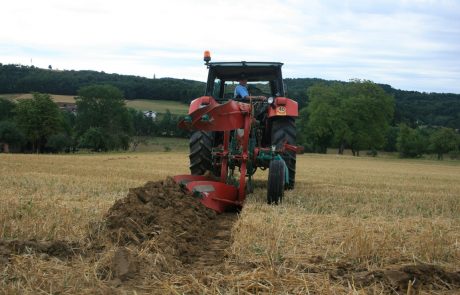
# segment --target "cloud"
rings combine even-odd
[[[404,89],[460,93],[460,65],[460,4],[456,1],[421,1],[412,0],[340,1],[336,0],[322,1],[279,0],[243,1],[204,0],[200,1],[171,0],[160,2],[143,0],[121,1],[16,0],[5,3],[0,21],[0,62],[30,64],[31,57],[35,66],[46,67],[50,64],[61,69],[88,69],[146,76],[169,77],[206,80],[206,73],[201,57],[203,49],[211,49],[214,61],[250,60],[257,61],[280,61],[285,63],[285,77],[315,77],[340,80],[362,78]]]

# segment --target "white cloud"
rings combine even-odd
[[[238,0],[228,1],[218,0],[188,1],[184,0],[152,1],[143,0],[121,1],[88,0],[82,1],[56,0],[35,1],[29,0],[8,0],[3,3],[0,36],[0,62],[30,64],[31,57],[35,66],[46,67],[50,64],[60,69],[88,69],[146,76],[171,77],[205,80],[206,73],[201,58],[203,49],[211,49],[214,61],[247,60],[281,61],[285,63],[285,77],[315,77],[343,80],[357,77],[390,84],[397,88],[427,91],[460,92],[460,75],[460,21],[457,17],[460,13],[459,1],[382,1],[340,1],[336,0],[324,1],[277,0],[249,1]]]

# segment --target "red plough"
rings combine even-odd
[[[173,179],[187,190],[195,194],[205,206],[219,212],[223,212],[230,207],[242,208],[246,195],[253,190],[252,177],[257,169],[270,169],[268,182],[267,201],[273,203],[281,202],[284,190],[293,188],[295,177],[295,162],[296,156],[294,119],[298,114],[296,102],[283,96],[284,92],[281,74],[281,63],[250,63],[246,62],[230,63],[209,63],[211,57],[205,58],[209,73],[206,96],[195,99],[191,104],[188,116],[179,122],[179,127],[192,131],[190,143],[190,168],[193,175],[177,175]],[[268,83],[270,87],[269,98],[258,96],[256,100],[249,96],[249,101],[240,102],[232,99],[220,104],[214,97],[224,102],[226,87],[243,78],[257,84]]]

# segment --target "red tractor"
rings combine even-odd
[[[281,69],[283,63],[271,62],[210,62],[209,52],[205,52],[205,61],[209,70],[205,94],[191,102],[187,116],[179,122],[179,126],[192,131],[190,141],[190,165],[191,175],[179,175],[174,177],[175,181],[198,196],[204,205],[218,212],[222,212],[231,207],[242,207],[246,194],[253,191],[252,177],[257,169],[269,169],[267,192],[267,202],[277,204],[282,201],[284,189],[294,189],[296,168],[296,134],[295,119],[298,115],[298,103],[286,97]],[[234,98],[235,84],[242,80],[248,80],[249,100]]]

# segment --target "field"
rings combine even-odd
[[[179,144],[179,151],[166,152],[71,155],[34,155],[0,154],[0,225],[0,294],[180,294],[184,293],[243,294],[254,293],[289,294],[460,294],[460,166],[458,162],[447,162],[304,154],[298,156],[296,189],[286,193],[284,203],[279,206],[265,205],[266,171],[257,173],[256,188],[240,214],[232,213],[214,216],[193,205],[191,196],[186,196],[189,201],[160,209],[152,207],[156,215],[150,217],[170,221],[163,228],[147,227],[138,211],[145,209],[132,199],[150,192],[167,202],[174,202],[181,197],[168,181],[163,182],[165,189],[156,182],[139,189],[128,190],[143,185],[148,181],[160,181],[171,175],[188,173],[188,156]],[[111,227],[115,217],[124,218],[120,213],[132,215],[122,220],[130,222],[131,232]]]
[[[150,110],[155,111],[159,113],[164,113],[168,110],[174,114],[182,115],[187,113],[188,109],[188,105],[186,104],[174,101],[158,100],[135,99],[133,100],[126,100],[127,106],[138,110]],[[59,95],[51,94],[52,99],[56,102],[75,103],[74,96],[68,95]],[[27,99],[32,98],[32,94],[2,94],[0,97],[5,97],[17,99]]]

